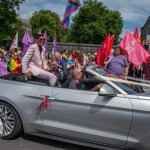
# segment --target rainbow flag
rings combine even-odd
[[[66,7],[65,13],[64,14],[64,18],[62,23],[64,28],[65,29],[69,28],[70,22],[70,18],[71,14],[77,10],[80,5],[80,0],[68,0]]]

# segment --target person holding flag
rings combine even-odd
[[[7,72],[8,71],[12,74],[16,74],[21,73],[21,62],[19,58],[19,56],[17,52],[14,52],[13,55],[13,57],[8,64],[7,68]]]
[[[114,53],[112,58],[110,59],[108,58],[105,62],[104,64],[107,65],[106,68],[106,69],[112,73],[116,74],[125,75],[127,76],[128,75],[129,65],[127,60],[126,57],[121,55],[122,51],[121,47],[120,46],[116,46],[114,50]]]

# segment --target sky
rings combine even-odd
[[[144,26],[145,23],[147,19],[150,15],[150,8],[149,10],[150,4],[150,0],[97,0],[104,3],[103,4],[112,10],[117,10],[120,12],[123,19],[124,25],[121,36],[122,37],[125,33],[127,31],[133,32],[135,27],[138,26],[139,30],[140,30],[142,26]],[[25,19],[29,19],[35,11],[40,11],[41,9],[45,9],[50,10],[57,13],[60,17],[62,20],[63,18],[64,13],[65,9],[67,0],[39,0],[41,1],[35,0],[25,0],[25,2],[21,5],[19,13],[21,18]],[[81,5],[82,7],[83,0],[79,0],[81,1]]]

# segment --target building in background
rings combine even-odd
[[[30,34],[32,30],[30,24],[30,19],[21,19],[22,21],[22,26],[25,30],[26,32],[27,30]]]
[[[144,40],[145,41],[145,45],[146,49],[148,49],[150,52],[150,16],[149,16],[143,27],[141,29],[142,42]]]

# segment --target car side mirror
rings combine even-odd
[[[116,96],[117,95],[114,91],[112,87],[108,86],[109,85],[105,84],[99,89],[99,94],[98,92],[99,96]]]

